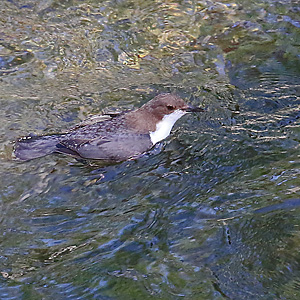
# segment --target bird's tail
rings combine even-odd
[[[20,139],[16,142],[15,147],[14,153],[17,158],[25,161],[44,156],[52,153],[56,151],[56,146],[59,142],[60,135],[50,135],[46,136],[31,136]]]

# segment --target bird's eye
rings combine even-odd
[[[174,110],[174,106],[170,105],[167,105],[167,109],[170,110]]]

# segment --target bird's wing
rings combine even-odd
[[[112,161],[120,161],[128,159],[134,157],[143,153],[150,149],[152,145],[149,135],[143,134],[128,133],[124,133],[124,134],[100,136],[95,138],[91,140],[83,139],[75,138],[77,139],[69,139],[61,140],[57,148],[59,153],[61,152],[89,159],[96,159]]]
[[[109,113],[101,115],[95,115],[88,118],[79,123],[69,130],[71,130],[72,131],[77,129],[83,127],[106,121],[111,120],[124,114],[124,112],[117,112],[115,113]]]

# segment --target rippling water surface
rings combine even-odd
[[[0,299],[300,299],[300,154],[299,150],[300,132],[300,2],[291,0],[185,1],[158,1],[2,0],[0,4],[1,23],[0,40],[0,179]],[[47,134],[64,130],[94,114],[132,109],[141,105],[160,92],[174,92],[193,104],[205,107],[206,113],[186,116],[177,123],[170,137],[139,159],[109,166],[79,162],[69,157],[54,155],[23,163],[12,158],[13,141],[30,133]]]

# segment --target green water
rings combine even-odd
[[[252,299],[300,299],[300,150],[300,6],[298,1],[289,0],[209,1],[159,1],[1,0],[0,5],[0,208],[0,299]],[[108,166],[83,163],[62,155],[53,155],[23,163],[12,160],[13,141],[30,133],[45,134],[63,131],[93,114],[137,108],[160,92],[174,92],[192,104],[206,107],[205,114],[185,116],[178,121],[169,138],[139,159]]]

